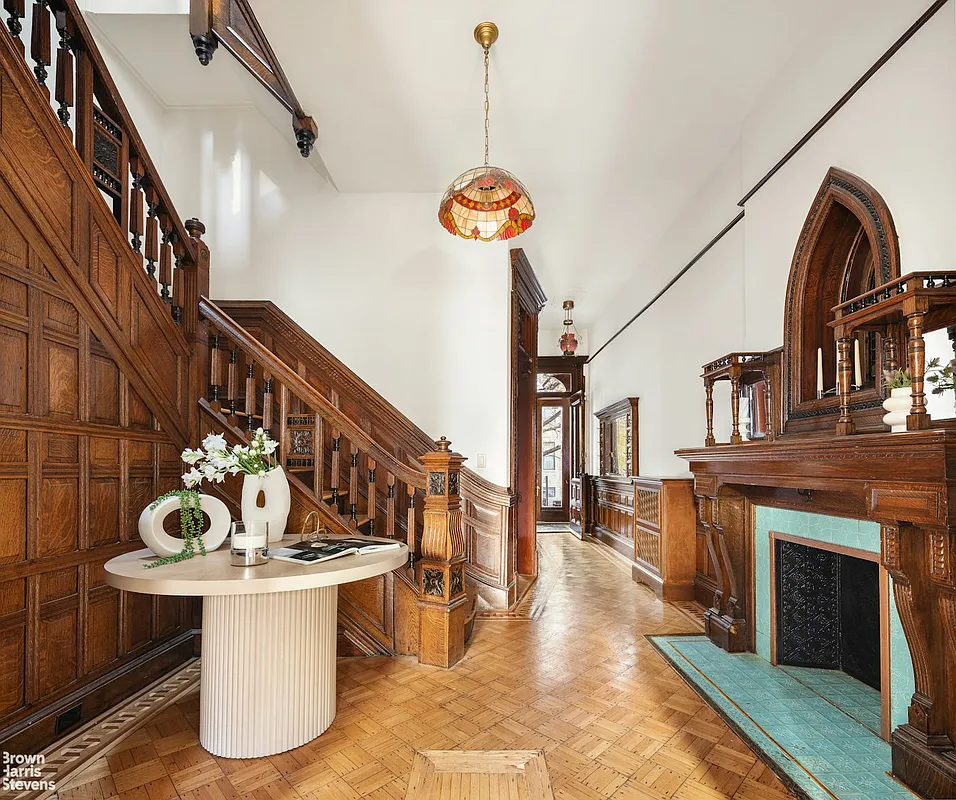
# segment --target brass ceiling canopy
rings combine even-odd
[[[474,31],[474,39],[481,45],[483,49],[489,49],[497,40],[499,33],[498,27],[494,22],[486,21],[477,25]]]
[[[438,217],[442,226],[452,234],[463,238],[485,241],[509,239],[521,234],[530,227],[535,217],[533,202],[523,184],[510,172],[489,164],[490,103],[489,98],[489,53],[499,34],[498,26],[489,20],[478,24],[474,31],[474,37],[484,52],[485,134],[484,165],[464,172],[450,185],[441,201]]]

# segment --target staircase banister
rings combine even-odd
[[[247,327],[251,324],[266,324],[270,330],[278,330],[296,341],[300,346],[313,348],[329,359],[337,362],[336,370],[339,381],[346,385],[355,398],[361,398],[362,406],[373,406],[379,422],[384,420],[406,451],[411,467],[425,471],[417,455],[427,452],[434,446],[434,439],[388,402],[385,398],[344,363],[340,361],[271,300],[221,300],[214,304],[224,313],[223,306],[230,309]],[[507,487],[503,487],[488,480],[464,464],[461,468],[462,486],[490,502],[508,506],[516,504],[516,495]]]
[[[49,7],[54,11],[64,12],[69,20],[71,41],[82,49],[83,54],[90,59],[95,76],[106,96],[98,98],[105,106],[104,111],[121,123],[124,132],[129,141],[130,157],[138,159],[146,178],[146,183],[155,193],[162,207],[174,225],[181,245],[185,250],[187,262],[197,264],[198,255],[196,242],[189,236],[182,219],[176,210],[126,106],[112,78],[83,15],[75,0],[49,0]]]
[[[426,485],[426,475],[405,464],[380,446],[352,420],[332,404],[299,375],[280,360],[264,345],[244,329],[206,297],[200,297],[199,314],[215,328],[237,344],[260,365],[269,372],[324,419],[330,423],[353,444],[357,446],[382,467],[409,486],[424,490]]]

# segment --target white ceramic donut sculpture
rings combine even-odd
[[[183,539],[172,536],[165,532],[163,523],[167,515],[180,512],[180,497],[174,496],[161,501],[154,509],[148,506],[141,513],[138,523],[139,534],[144,544],[159,557],[166,557],[176,555],[183,550]],[[229,532],[231,516],[227,506],[217,498],[203,493],[200,497],[201,510],[209,517],[210,527],[201,535],[207,552],[215,550],[223,544]]]

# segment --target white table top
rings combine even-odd
[[[197,554],[193,559],[149,569],[143,566],[157,557],[147,549],[130,552],[111,559],[105,563],[106,581],[109,585],[122,590],[153,595],[200,596],[251,594],[292,591],[352,582],[383,574],[406,564],[408,560],[408,547],[402,543],[399,549],[363,555],[353,554],[313,565],[302,565],[273,559],[266,564],[249,567],[231,566],[228,540],[221,548],[204,556]],[[290,544],[299,540],[295,537],[287,537],[281,544]],[[278,542],[270,547],[282,546]]]

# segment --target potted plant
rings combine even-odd
[[[241,512],[243,521],[263,520],[269,522],[269,542],[278,542],[284,534],[291,504],[288,481],[282,468],[278,465],[274,454],[279,445],[260,427],[256,431],[248,445],[228,446],[223,435],[210,433],[203,441],[200,449],[183,451],[181,459],[192,467],[182,478],[189,489],[197,486],[204,479],[220,483],[229,475],[244,474],[241,501]],[[265,502],[260,506],[258,502],[261,493]]]
[[[887,413],[883,418],[883,422],[890,427],[892,432],[901,432],[906,430],[906,417],[911,408],[911,388],[912,380],[909,372],[902,369],[894,370],[884,370],[884,386],[890,392],[882,404]]]

